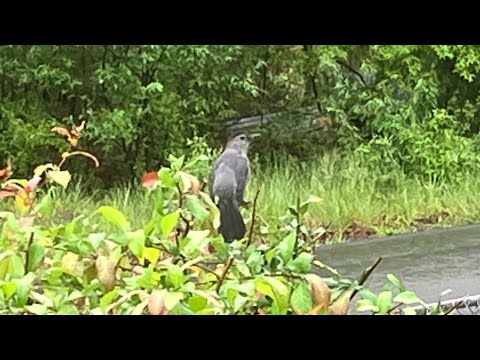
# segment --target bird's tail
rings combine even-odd
[[[245,235],[246,231],[246,227],[237,202],[234,198],[224,198],[220,200],[218,205],[220,213],[220,225],[219,230],[222,235],[227,243],[231,243],[235,240],[241,240]]]

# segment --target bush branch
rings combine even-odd
[[[247,247],[250,245],[253,237],[253,232],[255,223],[256,209],[257,202],[260,191],[260,189],[257,189],[256,194],[254,200],[252,213],[252,217],[249,235],[248,240],[246,246]]]
[[[234,260],[234,256],[230,256],[219,280],[216,287],[216,292],[218,293],[222,285],[229,270],[233,264]]]
[[[371,275],[375,269],[376,269],[383,259],[382,257],[379,257],[371,266],[364,270],[364,271],[360,276],[358,279],[358,283],[361,287]],[[356,288],[352,293],[350,297],[350,301],[354,298],[358,291]]]

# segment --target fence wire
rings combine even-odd
[[[449,300],[441,301],[440,306],[444,312],[450,315],[480,315],[480,295],[473,295]],[[421,307],[414,307],[419,313],[423,313],[424,309]],[[436,306],[436,304],[428,304],[431,306]]]

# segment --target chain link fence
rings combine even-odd
[[[441,301],[440,304],[441,307],[444,312],[449,315],[480,315],[480,295],[473,295],[460,298],[453,299]],[[425,309],[422,307],[415,307],[419,314],[424,313]],[[429,304],[429,306],[435,306],[438,304]]]

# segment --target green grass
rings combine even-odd
[[[480,177],[476,174],[465,174],[460,182],[453,184],[435,184],[417,179],[408,178],[400,171],[395,171],[383,176],[378,172],[368,171],[366,166],[352,159],[342,160],[335,154],[329,154],[311,162],[298,164],[291,161],[281,161],[261,169],[255,165],[248,189],[247,199],[252,200],[259,187],[260,191],[257,207],[257,214],[263,219],[268,222],[285,214],[289,205],[295,204],[298,194],[303,201],[311,194],[319,196],[324,200],[322,204],[314,206],[310,212],[313,225],[331,224],[331,228],[341,232],[354,221],[365,226],[373,227],[379,234],[388,234],[415,230],[412,224],[415,220],[444,212],[450,215],[436,224],[448,226],[480,221],[480,197],[475,190],[480,188]],[[72,184],[60,197],[56,210],[57,217],[69,218],[82,214],[89,214],[101,205],[109,205],[119,208],[131,221],[133,226],[141,227],[150,216],[153,208],[153,202],[145,200],[145,190],[131,186],[114,189],[105,193],[86,194],[80,182]],[[13,198],[0,201],[0,209],[13,209]]]
[[[406,177],[402,171],[391,172],[387,176],[367,170],[365,165],[359,164],[352,159],[342,161],[334,153],[308,164],[280,164],[267,168],[253,177],[250,189],[251,195],[260,187],[259,203],[260,213],[275,217],[283,214],[288,205],[295,203],[297,194],[303,199],[312,194],[319,196],[325,200],[322,204],[313,208],[311,214],[315,221],[321,223],[331,223],[334,229],[343,230],[354,221],[373,227],[381,234],[409,231],[414,229],[411,224],[414,220],[445,212],[451,215],[443,221],[445,225],[450,225],[480,221],[480,197],[476,191],[480,185],[480,177],[476,174],[464,174],[463,179],[455,184],[442,183],[436,184]]]

